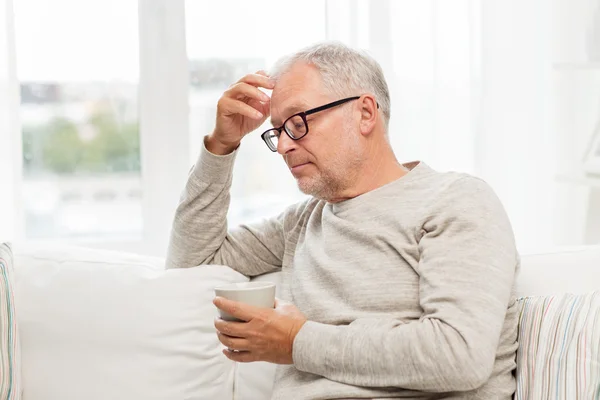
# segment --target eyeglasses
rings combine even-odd
[[[295,114],[285,120],[282,126],[270,129],[264,132],[261,137],[272,152],[276,152],[279,138],[283,129],[290,139],[294,140],[298,140],[307,135],[309,130],[306,118],[309,115],[332,108],[353,100],[359,99],[361,96],[354,96],[332,102],[306,111]]]

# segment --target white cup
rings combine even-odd
[[[213,288],[216,296],[262,308],[274,308],[276,287],[275,283],[269,282],[245,282],[241,283],[236,283]],[[219,309],[219,315],[224,320],[231,321],[244,322]]]

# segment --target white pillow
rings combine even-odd
[[[15,245],[16,299],[21,334],[24,394],[28,400],[101,400],[232,399],[234,364],[221,353],[222,346],[216,337],[213,321],[218,312],[212,303],[214,286],[248,280],[242,275],[224,266],[204,266],[188,269],[164,270],[164,260],[121,253],[71,248],[36,248]]]

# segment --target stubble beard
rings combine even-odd
[[[313,175],[304,177],[297,180],[298,187],[303,193],[314,197],[321,200],[329,201],[340,198],[342,193],[354,184],[364,161],[364,155],[357,136],[352,135],[352,139],[348,140],[345,146],[327,162],[326,168],[318,169]]]

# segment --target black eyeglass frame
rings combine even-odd
[[[346,98],[342,99],[302,112],[297,113],[293,115],[286,119],[280,127],[268,129],[268,130],[261,134],[261,137],[267,146],[272,152],[277,152],[277,147],[273,148],[269,143],[267,136],[270,132],[275,131],[280,135],[282,130],[286,133],[289,138],[296,141],[301,139],[307,135],[309,131],[309,127],[306,118],[308,116],[343,104],[350,101],[359,99],[362,96],[353,96]],[[299,116],[303,120],[306,130],[306,131],[303,135],[298,137],[294,135],[285,128],[288,121]],[[379,105],[377,102],[377,106],[379,109]]]

